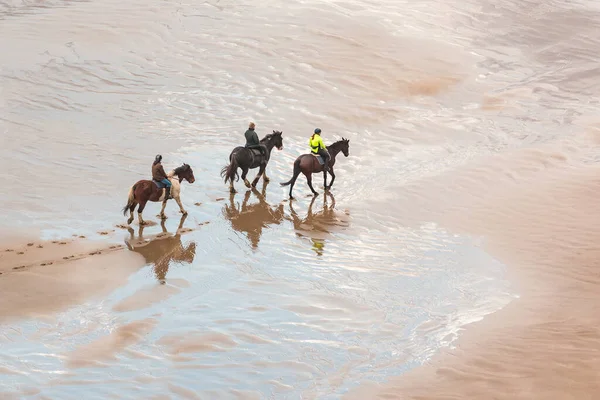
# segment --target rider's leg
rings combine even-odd
[[[165,186],[165,201],[169,199],[170,199],[170,195],[171,183],[168,179],[164,179],[161,181]]]
[[[324,167],[323,165],[325,171],[329,171],[329,160],[330,156],[327,150],[323,149],[320,149],[318,153],[320,154],[323,159],[324,163]]]

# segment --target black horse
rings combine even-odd
[[[330,184],[327,187],[327,173],[319,162],[316,156],[311,154],[304,154],[299,156],[294,163],[293,177],[287,182],[281,183],[281,186],[286,186],[290,185],[289,197],[293,200],[292,192],[295,182],[301,172],[306,176],[307,182],[314,196],[318,195],[312,185],[312,174],[315,173],[323,172],[324,176],[324,190],[330,190],[335,179],[335,175],[333,167],[335,163],[336,157],[340,151],[343,152],[344,156],[348,158],[349,152],[349,139],[342,138],[342,139],[326,147],[330,154],[329,167],[329,172],[332,177]]]
[[[236,147],[230,154],[229,158],[230,164],[222,168],[221,173],[225,183],[230,182],[230,193],[236,193],[233,181],[240,179],[237,172],[238,168],[242,169],[242,178],[247,188],[255,188],[261,176],[264,174],[264,181],[268,183],[269,179],[266,174],[266,167],[270,158],[272,149],[276,146],[278,150],[283,150],[283,143],[282,132],[273,130],[273,133],[266,135],[259,143],[268,149],[266,156],[263,156],[258,149],[249,149],[242,146]],[[248,170],[260,167],[259,172],[251,184],[246,178]]]

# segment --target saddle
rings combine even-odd
[[[324,165],[324,161],[322,156],[319,154],[311,153],[312,156],[316,157],[320,165]]]
[[[245,147],[245,149],[250,151],[252,158],[252,163],[254,163],[257,159],[261,161],[261,164],[265,164],[267,160],[267,157],[263,155],[260,148],[253,148]]]

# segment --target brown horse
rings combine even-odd
[[[334,167],[336,158],[340,151],[343,152],[344,156],[348,158],[349,152],[349,139],[341,138],[343,139],[334,143],[327,147],[330,155],[329,166],[329,172],[332,178],[328,187],[327,184],[327,173],[319,162],[317,156],[310,154],[304,154],[299,156],[294,163],[293,177],[287,182],[281,183],[281,186],[286,186],[290,185],[289,198],[293,199],[292,193],[293,187],[300,173],[302,173],[306,176],[307,182],[314,196],[319,195],[314,189],[312,185],[312,174],[315,173],[323,172],[324,178],[324,190],[330,190],[335,179]]]
[[[238,179],[238,168],[242,169],[242,178],[247,188],[255,188],[261,176],[264,174],[264,182],[270,182],[266,174],[266,168],[271,156],[272,149],[276,146],[278,150],[283,150],[283,143],[282,132],[273,130],[273,133],[266,135],[260,142],[267,150],[266,157],[261,155],[258,150],[250,149],[240,146],[234,148],[230,154],[229,159],[230,163],[222,168],[221,173],[225,183],[230,182],[230,193],[236,193],[233,181]],[[260,167],[259,171],[251,185],[246,178],[248,170]]]
[[[164,212],[167,202],[165,199],[165,188],[159,189],[157,185],[151,180],[140,180],[133,185],[129,191],[127,203],[123,209],[123,215],[125,215],[128,209],[130,212],[130,217],[126,223],[130,224],[134,221],[133,212],[139,203],[138,214],[138,220],[140,225],[146,224],[142,217],[142,213],[148,201],[155,202],[163,202],[162,208],[159,216],[162,220],[167,218]],[[187,212],[183,207],[180,198],[181,189],[180,184],[184,179],[192,184],[195,180],[192,168],[188,164],[184,164],[167,174],[172,186],[170,194],[180,207],[180,212],[186,216]]]

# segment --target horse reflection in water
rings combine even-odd
[[[323,209],[314,213],[313,208],[317,197],[313,197],[308,207],[307,215],[301,219],[293,207],[293,202],[289,202],[290,217],[285,217],[293,223],[297,237],[309,239],[312,245],[312,248],[318,256],[322,256],[324,253],[325,240],[333,237],[333,232],[341,228],[345,228],[349,226],[349,216],[348,212],[339,212],[335,210],[335,199],[331,192],[325,192],[323,199]],[[328,205],[328,197],[332,202]]]
[[[272,206],[266,202],[266,192],[267,184],[265,183],[262,188],[262,192],[258,192],[255,188],[246,192],[241,206],[235,204],[234,200],[235,194],[231,192],[229,204],[225,204],[223,210],[223,214],[227,220],[229,220],[233,229],[246,235],[253,249],[257,249],[263,230],[270,225],[279,224],[284,220],[284,213],[283,204]],[[247,204],[252,192],[258,200],[258,203]]]
[[[134,232],[133,228],[127,227],[131,237],[125,240],[126,245],[130,250],[140,254],[145,258],[147,264],[154,264],[153,268],[157,279],[161,284],[165,284],[166,276],[170,265],[175,262],[186,263],[192,263],[195,257],[196,243],[192,242],[184,247],[181,241],[181,234],[185,232],[183,224],[188,215],[183,215],[175,234],[170,234],[167,230],[165,224],[165,220],[161,220],[162,233],[152,235],[147,238],[143,238],[144,225],[140,225],[137,238],[134,237]]]

